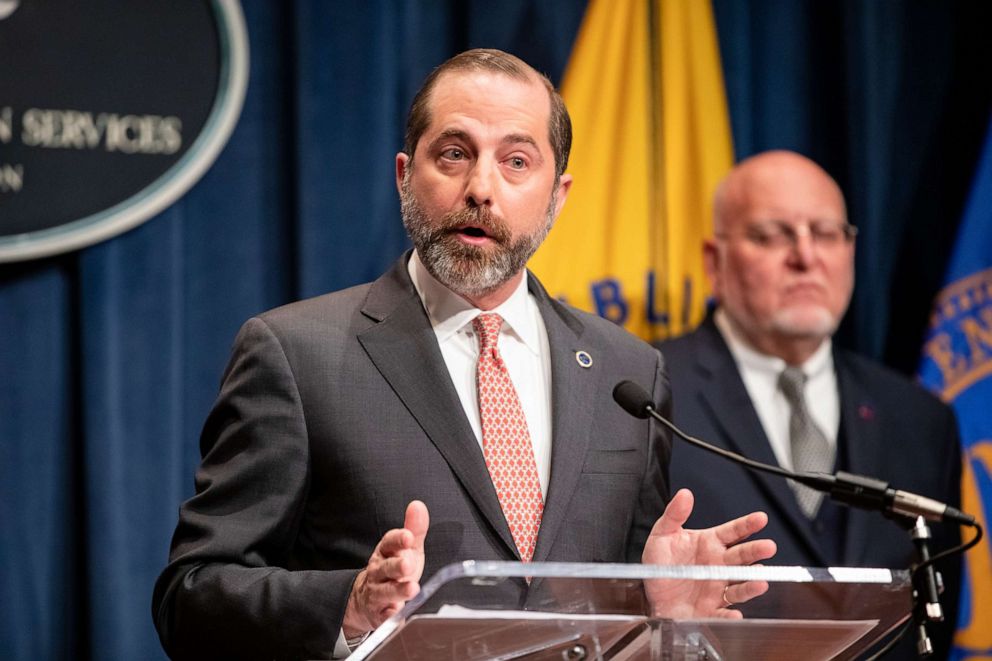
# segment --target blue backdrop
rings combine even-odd
[[[234,333],[246,317],[284,302],[365,281],[379,274],[405,246],[393,180],[393,156],[401,146],[403,116],[414,91],[431,68],[455,52],[478,45],[510,49],[559,81],[584,11],[584,0],[431,1],[371,0],[362,3],[244,0],[251,50],[251,80],[240,123],[214,167],[182,200],[135,231],[84,251],[23,264],[0,265],[0,656],[6,659],[162,659],[150,617],[151,586],[165,560],[178,505],[191,491],[199,428],[212,401]],[[830,2],[783,0],[714,0],[738,158],[773,146],[800,150],[827,166],[848,194],[851,218],[859,227],[858,286],[840,341],[912,373],[933,293],[938,289],[989,114],[992,95],[992,7],[983,2]]]

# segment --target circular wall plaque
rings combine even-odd
[[[131,229],[167,207],[182,195],[208,170],[233,130],[245,96],[248,74],[248,45],[243,15],[238,0],[88,0],[84,3],[39,2],[34,0],[0,0],[0,121],[0,262],[37,258],[84,247]]]

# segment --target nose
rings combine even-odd
[[[471,208],[485,206],[491,206],[493,202],[493,197],[495,169],[486,159],[478,158],[469,173],[465,188],[465,204]]]
[[[804,225],[797,228],[790,253],[790,258],[795,265],[804,270],[811,267],[815,260],[815,243],[811,232],[808,226]]]

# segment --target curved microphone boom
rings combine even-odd
[[[613,398],[623,409],[633,416],[641,419],[654,418],[684,440],[700,448],[756,470],[781,476],[826,493],[834,500],[852,506],[910,518],[920,516],[932,521],[951,521],[974,527],[976,518],[941,502],[912,493],[891,488],[887,482],[870,477],[839,471],[835,474],[817,473],[798,473],[753,460],[733,452],[712,445],[697,438],[687,435],[656,411],[655,405],[649,394],[640,385],[628,380],[617,383],[613,391]]]

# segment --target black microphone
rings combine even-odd
[[[870,477],[839,471],[835,474],[815,473],[797,473],[753,460],[733,452],[715,446],[686,434],[657,412],[650,396],[641,386],[628,379],[617,384],[613,391],[613,398],[622,408],[634,417],[644,419],[651,417],[662,423],[678,436],[696,446],[756,470],[781,476],[826,493],[834,500],[859,508],[912,518],[920,516],[932,521],[951,521],[970,526],[975,524],[975,517],[941,502],[912,493],[891,488],[887,482]]]

